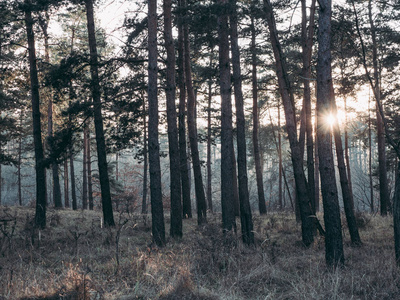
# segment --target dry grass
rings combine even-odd
[[[348,235],[344,228],[346,262],[344,267],[333,271],[326,269],[324,261],[324,242],[322,237],[318,237],[314,244],[308,249],[301,246],[299,227],[291,214],[270,214],[265,217],[254,217],[255,234],[257,242],[255,247],[246,247],[240,241],[240,237],[234,235],[222,237],[219,215],[211,216],[207,225],[200,228],[196,225],[196,220],[184,220],[184,237],[181,241],[169,240],[166,247],[159,249],[151,243],[150,222],[144,223],[140,215],[116,215],[117,228],[100,228],[101,213],[88,211],[82,212],[48,210],[48,228],[39,232],[31,229],[34,209],[13,207],[9,208],[0,207],[0,220],[7,216],[10,220],[0,233],[0,299],[211,299],[400,299],[400,277],[393,258],[393,238],[391,218],[359,216],[362,227],[360,233],[365,246],[358,248],[351,248]]]

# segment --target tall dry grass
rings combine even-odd
[[[184,220],[184,238],[179,241],[169,239],[167,246],[161,249],[152,244],[150,222],[144,223],[142,217],[137,215],[115,214],[116,228],[101,228],[101,213],[89,211],[48,210],[48,227],[43,231],[32,230],[33,209],[16,207],[0,207],[0,219],[10,218],[6,227],[2,224],[0,235],[0,299],[222,299],[400,299],[400,276],[393,257],[393,231],[391,218],[365,215],[358,216],[361,237],[364,243],[362,247],[352,248],[344,225],[345,253],[346,257],[345,266],[334,271],[327,269],[324,262],[324,238],[319,236],[308,250],[301,245],[299,226],[292,215],[273,213],[266,216],[254,218],[256,245],[252,247],[244,246],[236,234],[222,236],[219,215],[211,216],[205,226],[198,227],[195,220]]]

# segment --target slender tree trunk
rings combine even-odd
[[[93,192],[92,173],[92,165],[91,158],[92,160],[91,151],[91,143],[90,130],[88,126],[86,132],[87,138],[86,136],[87,144],[87,172],[88,190],[88,194],[89,210],[93,210],[94,209]]]
[[[314,173],[315,183],[315,189],[314,193],[315,197],[315,212],[319,212],[320,210],[320,183],[319,164],[319,160],[318,141],[318,136],[319,135],[315,134],[315,143],[314,147],[315,151],[314,155],[315,165]],[[318,120],[315,120],[315,128],[318,128]]]
[[[146,107],[144,99],[144,97],[143,100],[143,129],[144,127],[143,134],[143,148],[144,146],[143,153],[144,157],[143,158],[144,162],[143,171],[143,182],[142,201],[142,214],[147,215],[148,212],[147,205],[148,181],[148,150],[147,145],[148,141],[147,132],[146,109]]]
[[[305,116],[306,143],[307,151],[307,176],[310,201],[313,213],[316,213],[315,189],[314,166],[314,147],[312,123],[311,104],[311,90],[310,86],[311,74],[311,69],[312,49],[314,33],[314,20],[316,5],[316,0],[313,0],[311,4],[309,25],[307,31],[307,24],[306,1],[302,0],[301,2],[302,10],[302,45],[303,67],[304,104]]]
[[[281,124],[281,114],[280,101],[278,101],[278,160],[279,158],[278,165],[279,170],[278,177],[279,175],[278,182],[278,186],[279,190],[278,197],[279,207],[282,211],[283,207],[282,198],[283,185],[282,181],[283,169],[282,148],[282,143]]]
[[[55,208],[62,208],[61,193],[59,178],[59,168],[55,161],[52,165],[52,174],[53,200]],[[48,26],[50,19],[47,11],[46,10],[44,18],[40,13],[38,18],[40,27],[41,27],[44,38],[45,60],[46,64],[50,64],[50,56],[49,41]],[[52,94],[51,90],[48,90],[47,99],[48,97],[48,138],[50,139],[53,135],[53,103]]]
[[[87,171],[88,159],[87,155],[88,151],[87,129],[88,124],[85,124],[85,126],[83,132],[83,164],[82,177],[83,175],[82,182],[82,209],[86,210],[88,207],[88,184],[87,180],[88,176],[87,177],[88,172]]]
[[[208,80],[208,95],[207,118],[207,200],[208,208],[212,213],[213,211],[212,192],[212,179],[211,156],[211,143],[212,145],[211,136],[211,113],[212,91],[212,77],[210,72],[210,76]],[[210,70],[213,66],[213,52],[211,48],[210,61],[210,66],[209,64]]]
[[[18,160],[17,171],[18,189],[18,201],[20,206],[22,206],[22,177],[21,173],[22,155],[22,137],[20,134],[18,144]],[[21,114],[21,118],[20,122],[22,127],[22,116]]]
[[[333,89],[333,85],[331,86],[332,100],[331,98],[332,103],[333,113],[336,119],[333,125],[333,132],[334,136],[338,167],[344,207],[346,218],[351,239],[351,243],[355,246],[359,246],[362,245],[354,212],[354,204],[352,198],[352,193],[347,176],[345,161],[341,137],[340,130],[337,117],[337,110],[334,95]]]
[[[69,158],[70,160],[70,168],[71,186],[71,190],[72,204],[72,208],[73,210],[77,210],[77,204],[76,187],[75,174],[73,157],[72,152],[72,150]]]
[[[87,25],[89,39],[90,57],[91,85],[94,110],[93,108],[97,148],[98,164],[101,194],[104,223],[107,226],[115,226],[114,220],[112,204],[109,177],[107,164],[106,147],[104,134],[101,104],[100,84],[98,70],[98,63],[97,46],[95,34],[95,30],[93,6],[93,0],[85,0],[86,7]]]
[[[388,211],[388,206],[390,202],[389,197],[389,192],[387,176],[386,161],[385,138],[385,134],[383,120],[379,109],[378,104],[381,100],[381,95],[379,77],[378,61],[377,48],[378,46],[376,36],[376,29],[373,21],[372,10],[372,1],[370,0],[368,2],[368,13],[371,30],[372,46],[373,73],[374,83],[374,94],[376,98],[376,119],[377,133],[378,147],[379,181],[380,203],[380,212],[382,216],[386,216]]]
[[[171,13],[172,5],[172,0],[163,0],[164,16],[164,32],[165,46],[167,54],[166,71],[166,87],[165,89],[167,101],[167,114],[168,136],[170,167],[170,188],[171,210],[171,220],[170,235],[173,237],[182,237],[182,214],[181,191],[181,186],[180,169],[176,167],[180,164],[179,155],[177,116],[175,103],[176,95],[175,70],[175,51],[172,33],[172,17]]]
[[[65,208],[69,208],[70,207],[69,196],[69,181],[68,166],[68,162],[67,158],[65,158],[64,163],[64,204]]]
[[[187,21],[184,24],[184,46],[186,85],[187,93],[188,97],[187,102],[187,122],[188,126],[190,147],[191,151],[194,176],[197,208],[198,224],[202,224],[206,222],[206,201],[201,168],[198,146],[197,130],[195,116],[195,95],[193,87],[191,66],[190,59],[190,54],[189,31]],[[186,0],[182,0],[184,11],[187,7]]]
[[[349,148],[349,144],[348,139],[349,141],[348,132],[348,128],[347,107],[347,100],[345,96],[344,99],[344,107],[345,115],[344,136],[344,141],[345,145],[344,152],[345,158],[346,168],[348,179],[349,188],[351,192],[350,195],[351,204],[354,210],[354,200],[353,193],[351,172],[350,161]]]
[[[238,153],[237,157],[239,189],[240,212],[242,239],[245,244],[254,244],[254,237],[252,216],[249,198],[247,167],[247,159],[246,144],[245,127],[244,104],[242,89],[242,79],[240,67],[240,50],[238,44],[238,35],[237,28],[238,24],[237,15],[236,0],[231,0],[230,2],[232,11],[230,18],[231,49],[232,55],[233,80],[235,96],[237,131],[237,149]]]
[[[233,157],[232,116],[231,89],[231,80],[229,56],[228,14],[228,4],[227,0],[219,0],[218,2],[222,8],[218,16],[219,57],[220,82],[221,104],[221,200],[223,231],[228,232],[235,228],[234,196],[233,185],[233,172],[232,155]]]
[[[235,150],[234,145],[232,139],[232,177],[233,175],[232,182],[233,198],[234,212],[235,216],[239,216],[240,214],[239,194],[238,182],[238,178],[237,167]],[[232,131],[233,133],[233,128]],[[232,137],[233,139],[233,134]]]
[[[190,192],[190,185],[188,165],[187,145],[186,136],[186,130],[185,119],[186,107],[185,102],[186,98],[185,75],[184,39],[183,26],[183,11],[184,7],[183,0],[179,0],[178,3],[180,10],[178,17],[178,73],[179,103],[178,129],[179,133],[179,142],[180,164],[182,199],[182,210],[183,218],[192,218],[192,214]]]
[[[278,38],[275,20],[273,13],[271,4],[269,0],[264,0],[264,6],[265,8],[267,21],[270,33],[270,37],[275,59],[276,71],[278,79],[279,91],[281,95],[285,112],[286,124],[290,147],[296,187],[296,194],[299,202],[302,228],[302,239],[304,244],[308,246],[314,241],[315,222],[310,204],[310,198],[304,171],[303,166],[303,160],[301,154],[301,149],[297,137],[296,120],[293,94],[292,94],[289,80],[287,74],[284,57],[282,51]]]
[[[369,153],[369,174],[370,194],[370,210],[371,214],[373,214],[375,210],[374,205],[374,188],[373,184],[372,167],[372,131],[370,103],[370,99],[369,98],[368,105],[368,133]]]
[[[160,162],[158,132],[158,98],[157,94],[158,90],[157,83],[157,74],[158,70],[157,63],[157,57],[158,53],[157,48],[157,0],[148,0],[148,56],[149,60],[148,65],[148,91],[149,113],[149,131],[148,144],[149,154],[150,176],[151,209],[152,217],[152,232],[154,242],[160,247],[165,246],[165,230],[163,210]]]
[[[252,64],[252,93],[253,105],[252,109],[253,125],[252,135],[255,166],[258,197],[258,201],[259,213],[262,215],[267,213],[263,182],[263,177],[261,165],[261,161],[258,136],[259,136],[259,124],[258,101],[257,71],[257,64],[256,41],[256,34],[253,13],[251,16],[251,42]]]
[[[400,160],[398,160],[397,171],[395,182],[395,191],[393,199],[393,211],[394,231],[395,254],[396,262],[397,266],[400,266]]]
[[[36,61],[35,40],[33,26],[34,21],[33,21],[30,8],[32,4],[30,0],[25,0],[25,27],[27,35],[29,63],[31,87],[32,112],[33,122],[33,133],[35,156],[36,184],[36,202],[35,225],[40,228],[46,228],[46,184],[45,167],[43,162],[44,156],[41,134],[41,122],[39,85]]]
[[[332,145],[332,139],[330,126],[326,124],[325,117],[331,113],[333,98],[333,90],[331,68],[331,53],[330,46],[331,24],[331,11],[332,5],[331,0],[320,0],[319,14],[318,51],[317,78],[317,111],[318,127],[317,129],[320,164],[319,168],[321,177],[321,187],[324,209],[324,218],[326,231],[325,242],[325,256],[327,265],[334,267],[344,263],[344,257],[339,204],[335,175]]]

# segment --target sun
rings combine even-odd
[[[336,118],[333,113],[329,113],[326,117],[326,121],[327,125],[329,125],[330,127],[334,127],[333,126],[336,122]]]

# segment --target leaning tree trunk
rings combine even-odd
[[[219,0],[218,3],[223,7],[218,16],[219,57],[220,82],[221,104],[221,202],[223,230],[224,232],[228,232],[235,228],[234,198],[233,183],[233,173],[232,152],[233,148],[232,125],[231,81],[229,56],[228,16],[228,9],[227,0]]]
[[[30,72],[31,94],[33,125],[33,134],[35,158],[36,182],[36,202],[35,225],[39,228],[46,228],[46,179],[44,161],[44,156],[41,132],[42,134],[41,125],[40,100],[38,75],[36,61],[35,39],[34,35],[33,24],[34,22],[32,18],[31,8],[32,4],[30,0],[24,0],[25,7],[25,22],[28,44],[29,68]]]
[[[247,167],[246,139],[245,132],[245,127],[244,104],[242,89],[242,79],[240,67],[240,50],[238,44],[238,35],[237,28],[238,24],[236,6],[236,0],[231,0],[230,3],[232,5],[230,19],[231,50],[232,54],[233,80],[235,97],[237,130],[237,149],[238,153],[237,157],[239,192],[240,212],[242,239],[245,244],[254,244],[254,237],[252,216],[249,198]]]
[[[156,244],[161,247],[165,245],[165,231],[162,196],[161,176],[158,133],[158,99],[157,74],[158,70],[157,63],[157,57],[158,53],[157,48],[157,0],[149,0],[148,5],[148,88],[149,116],[149,131],[148,142],[149,154],[150,176],[151,214],[152,212],[152,229],[153,239]]]
[[[348,180],[346,167],[340,130],[337,118],[337,110],[334,95],[333,89],[333,85],[331,86],[332,100],[332,108],[334,115],[336,119],[333,125],[333,131],[336,149],[338,167],[344,207],[346,218],[351,239],[351,243],[355,246],[359,246],[362,245],[354,212],[354,206],[352,198],[352,191]]]
[[[275,20],[273,13],[271,4],[269,0],[264,0],[267,21],[270,33],[270,38],[273,49],[278,80],[279,91],[281,95],[285,113],[286,123],[286,127],[288,135],[291,152],[291,156],[295,181],[297,198],[299,202],[302,230],[302,239],[304,244],[308,246],[314,241],[315,222],[310,204],[310,200],[308,188],[303,166],[302,152],[297,137],[296,118],[295,114],[294,99],[287,73],[283,52],[278,37]]]
[[[179,102],[178,130],[179,134],[179,142],[180,164],[182,197],[182,210],[183,218],[192,218],[192,212],[190,194],[190,183],[188,165],[185,118],[186,109],[186,105],[185,68],[184,48],[183,17],[183,1],[179,0],[177,5],[181,8],[178,17],[178,74]]]
[[[93,108],[97,148],[98,164],[101,194],[104,223],[107,226],[114,226],[115,224],[113,214],[111,194],[108,170],[105,139],[104,134],[101,101],[100,83],[98,71],[98,61],[97,46],[95,34],[95,30],[93,6],[93,0],[85,0],[86,7],[87,25],[89,41],[90,56],[91,85],[94,110]]]
[[[257,72],[257,65],[256,34],[253,14],[251,17],[251,42],[252,64],[252,93],[253,105],[252,110],[253,126],[252,135],[253,147],[253,151],[255,166],[257,187],[258,197],[258,201],[259,213],[262,215],[267,213],[265,197],[264,189],[263,184],[263,177],[261,165],[261,160],[259,146],[259,124],[258,101]]]
[[[333,97],[333,91],[331,65],[331,52],[330,47],[331,37],[331,0],[320,0],[319,14],[318,51],[317,78],[317,118],[318,126],[317,130],[320,164],[319,168],[321,177],[321,188],[323,200],[324,212],[324,218],[326,231],[325,240],[325,256],[327,265],[334,267],[344,263],[344,258],[341,225],[340,212],[336,182],[333,156],[332,143],[331,128],[326,122],[326,118],[331,112]]]
[[[197,207],[198,225],[202,224],[206,222],[206,210],[207,208],[201,168],[201,164],[199,155],[197,131],[195,116],[195,95],[193,87],[191,66],[190,59],[190,51],[189,30],[187,22],[184,22],[184,54],[185,68],[187,95],[187,121],[188,127],[190,148],[192,157],[193,173],[194,171],[195,190]],[[182,9],[186,9],[187,5],[185,0],[184,0]]]
[[[170,189],[171,211],[171,222],[170,233],[171,237],[182,237],[182,213],[181,194],[180,169],[176,167],[180,164],[179,155],[178,135],[177,122],[177,118],[175,102],[176,95],[175,72],[175,51],[172,33],[172,18],[171,14],[172,0],[163,0],[164,16],[164,32],[165,46],[167,54],[166,69],[166,87],[165,89],[167,105],[168,144],[169,146],[170,172]]]

